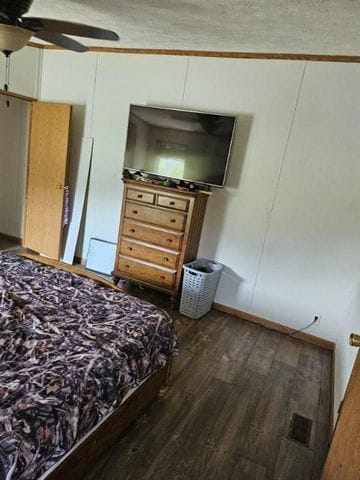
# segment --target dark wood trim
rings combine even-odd
[[[66,458],[58,465],[54,471],[48,474],[45,480],[63,480],[65,479],[78,480],[82,479],[103,453],[112,446],[122,432],[131,424],[166,385],[169,367],[164,367],[155,373],[137,388],[128,399],[127,399],[104,421]]]
[[[287,60],[302,61],[327,62],[356,63],[360,63],[360,56],[356,55],[341,55],[319,54],[295,53],[256,52],[222,51],[190,50],[164,49],[131,48],[109,47],[93,47],[89,46],[89,52],[101,52],[127,54],[160,55],[183,56],[210,57],[226,58],[245,59]],[[62,48],[55,45],[46,44],[42,45],[30,42],[29,46],[46,50],[63,50]]]
[[[359,412],[358,405],[360,386],[359,378],[360,364],[360,350],[355,359],[348,382],[337,412],[338,414],[334,430],[331,439],[330,447],[321,476],[320,480],[352,480],[359,477],[359,450],[358,446]]]
[[[15,98],[26,101],[31,102],[35,102],[38,100],[35,98],[26,96],[13,92],[8,91],[8,92],[2,89],[0,89],[0,95],[6,96],[8,97]]]
[[[336,344],[334,344],[334,347],[332,352],[331,363],[331,367],[330,388],[331,393],[330,398],[330,430],[331,434],[330,437],[330,441],[331,441],[333,433],[335,429],[334,419],[335,397],[335,372],[336,348]]]
[[[74,264],[79,264],[85,266],[87,261],[87,259],[81,257],[75,256],[74,257]]]
[[[212,307],[216,310],[224,312],[230,314],[234,316],[251,322],[277,332],[285,334],[289,334],[295,330],[289,327],[266,319],[247,312],[242,311],[217,303],[213,303]],[[335,344],[328,340],[303,332],[299,332],[295,334],[294,333],[293,337],[318,346],[324,348],[333,352],[335,348]]]
[[[26,46],[28,47],[32,47],[35,48],[42,49],[46,46],[45,44],[41,44],[34,42],[30,42],[32,41],[28,42]],[[58,47],[59,49],[61,48],[59,47]]]
[[[11,241],[20,245],[22,244],[22,239],[17,237],[13,236],[0,232],[0,237],[1,237],[7,240]]]

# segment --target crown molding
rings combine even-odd
[[[89,47],[89,52],[99,52],[123,54],[157,55],[174,56],[212,57],[217,58],[242,59],[288,60],[299,61],[329,62],[356,63],[360,63],[360,56],[350,55],[307,54],[303,53],[282,53],[260,52],[215,51],[194,50],[158,49],[130,48],[110,47]],[[44,50],[65,50],[55,45],[43,44],[39,44],[29,41],[28,46]]]

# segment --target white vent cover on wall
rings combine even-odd
[[[95,238],[90,238],[89,246],[86,264],[86,268],[97,272],[106,274],[110,275],[113,270],[116,252],[116,243],[110,242],[103,240]]]

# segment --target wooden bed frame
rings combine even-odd
[[[131,396],[127,399],[103,422],[67,457],[52,471],[45,478],[45,480],[81,480],[84,476],[95,464],[97,460],[107,449],[113,445],[120,435],[140,414],[153,399],[157,397],[161,389],[167,387],[167,381],[170,369],[170,361],[167,366],[153,374],[134,391]]]
[[[87,270],[82,266],[72,265],[61,262],[57,260],[44,257],[39,254],[30,252],[24,249],[19,249],[21,250],[15,252],[19,254],[19,255],[42,264],[50,266],[86,277],[99,282],[106,286],[119,291],[124,291],[115,285],[115,284],[101,276],[91,272]]]
[[[76,480],[81,480],[84,476],[95,464],[97,460],[108,448],[112,446],[123,431],[137,418],[150,402],[158,396],[161,390],[167,388],[171,365],[171,359],[167,365],[150,376],[113,412],[83,441],[65,458],[52,470],[50,470],[48,474],[44,473],[44,480],[63,480],[67,479]],[[21,251],[20,254],[25,257],[40,263],[54,267],[90,278],[118,291],[123,291],[109,281],[82,268],[70,265],[35,254],[25,251]]]

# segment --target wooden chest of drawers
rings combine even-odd
[[[148,184],[144,185],[127,179],[124,183],[123,202],[115,265],[113,275],[115,279],[121,278],[149,286],[173,295],[177,294],[180,287],[183,264],[196,258],[208,194],[204,192],[185,192],[160,186]]]

